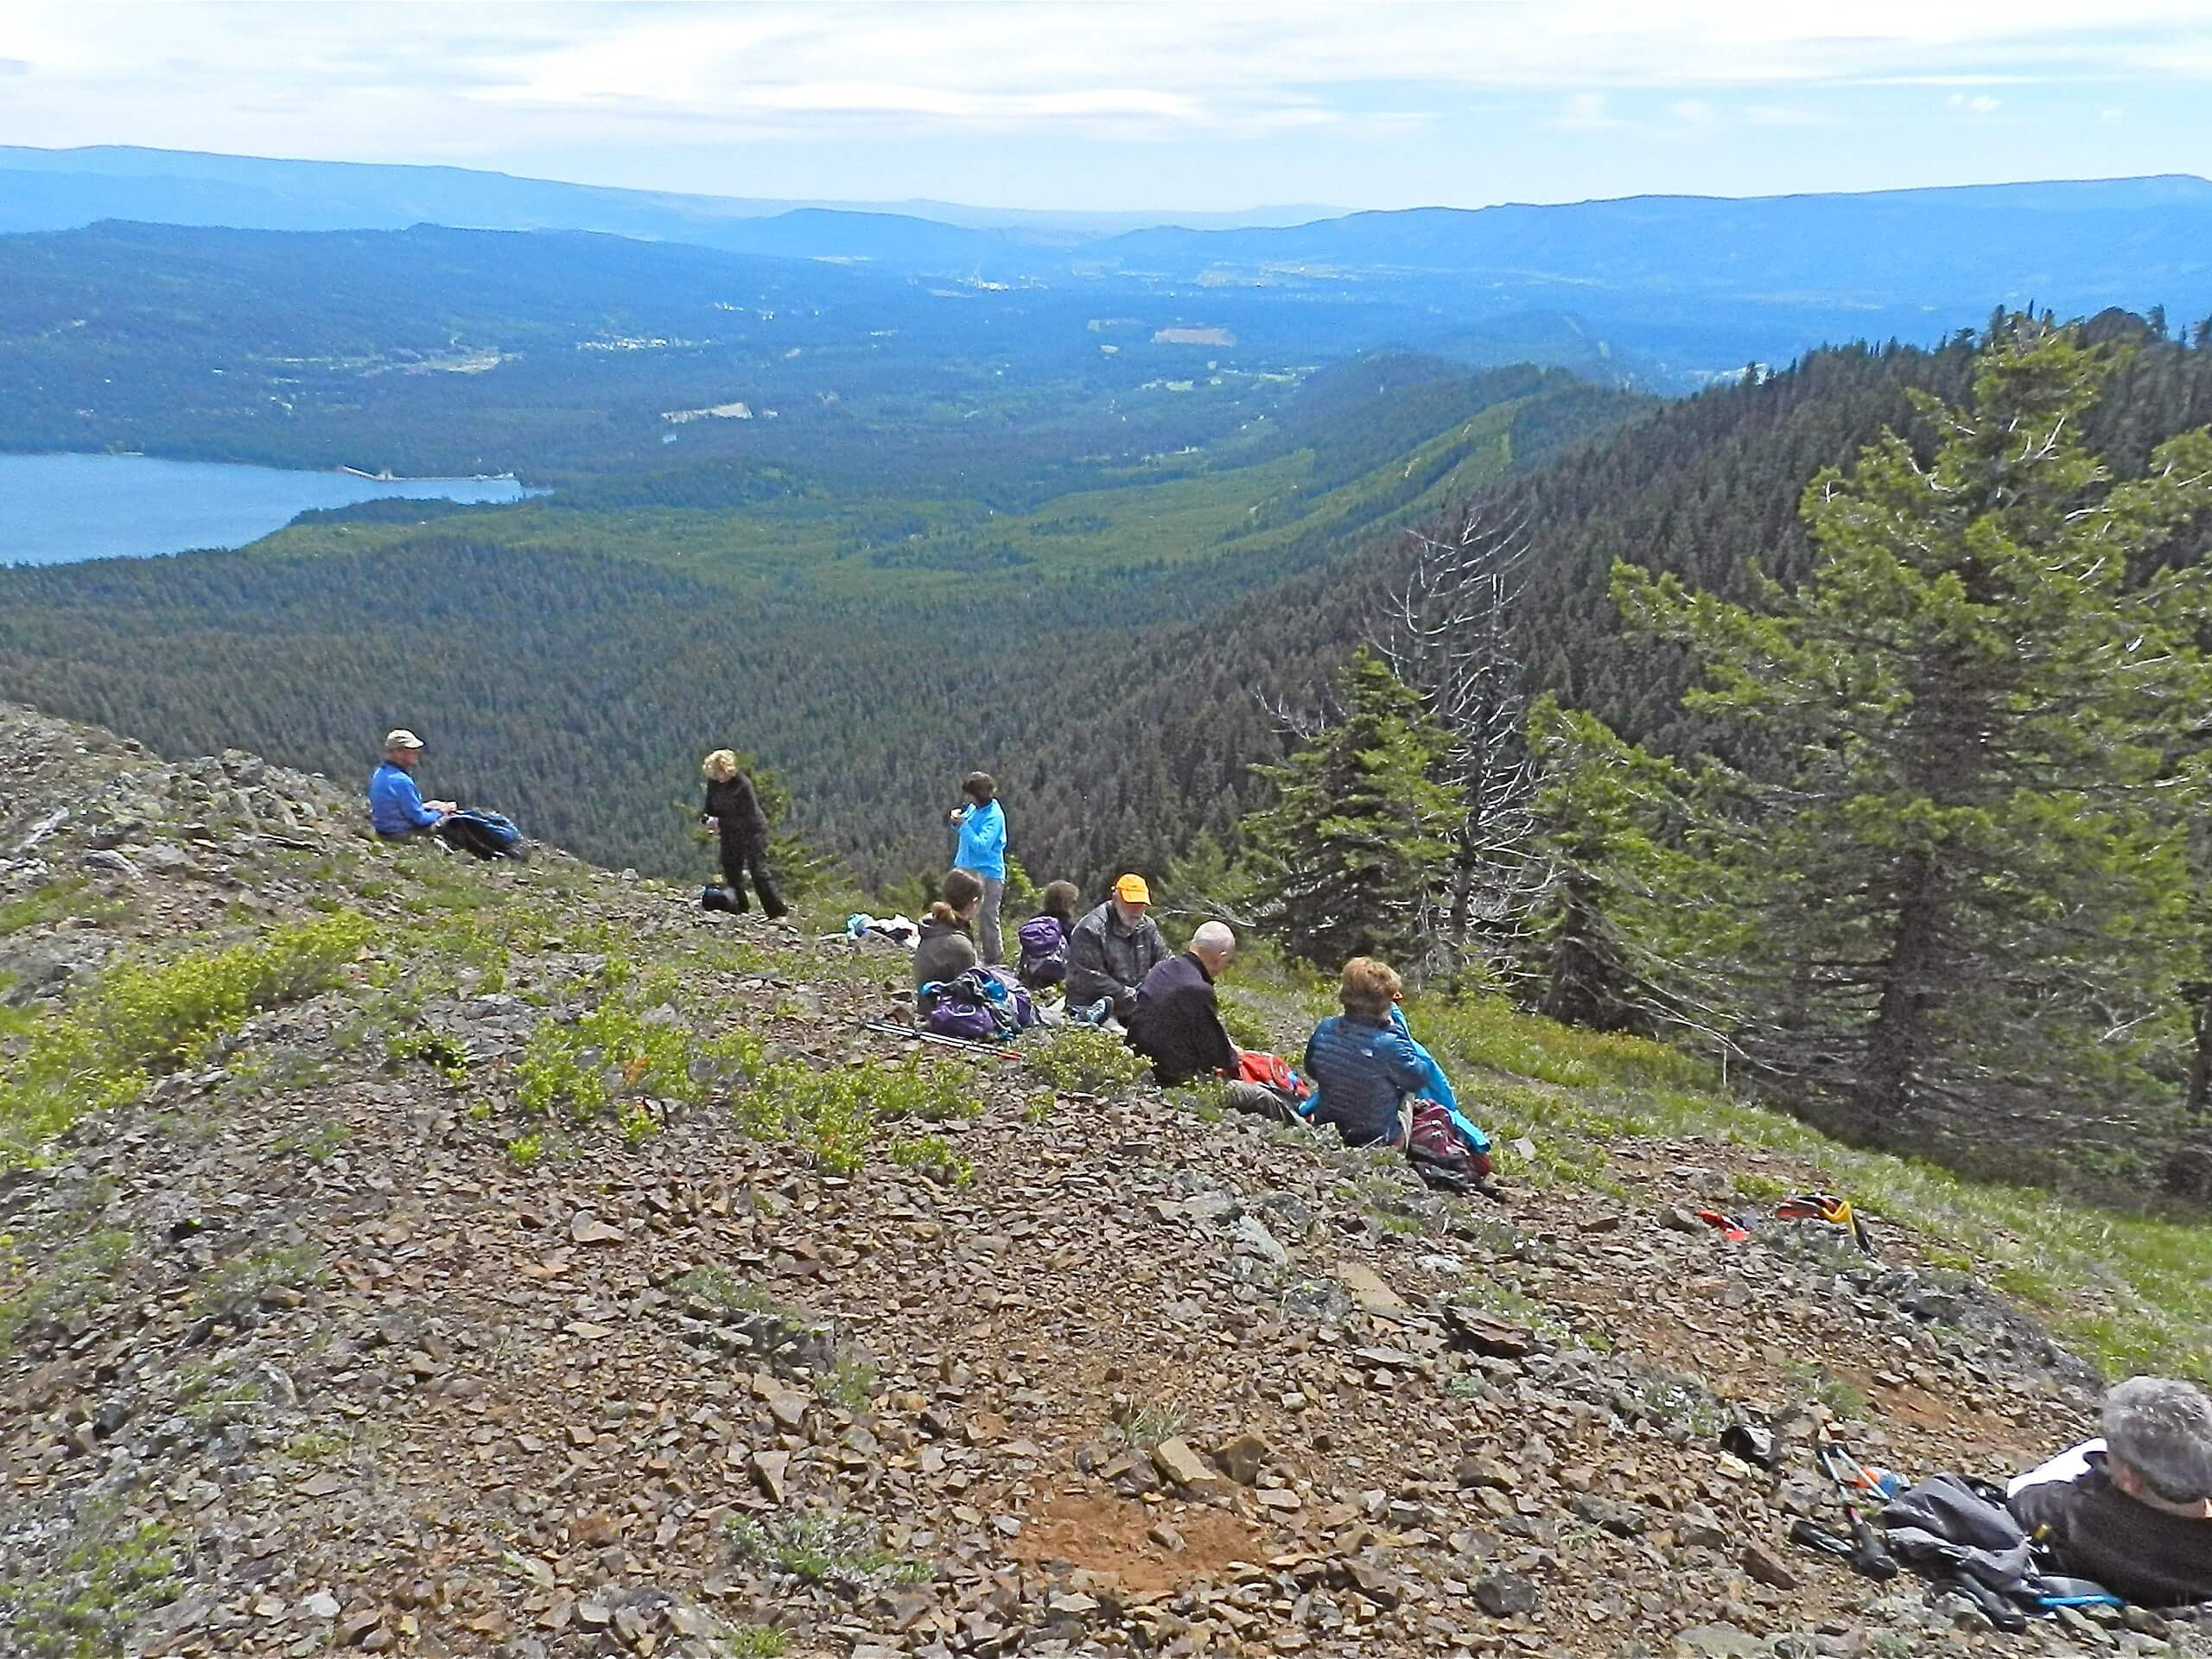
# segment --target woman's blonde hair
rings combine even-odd
[[[1378,959],[1363,957],[1349,960],[1342,971],[1339,996],[1344,1013],[1357,1018],[1377,1020],[1386,1019],[1402,987],[1399,974]]]
[[[713,782],[728,782],[738,775],[740,769],[734,751],[726,748],[714,751],[704,759],[702,769],[705,778]]]

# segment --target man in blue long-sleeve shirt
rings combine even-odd
[[[372,827],[380,838],[406,838],[436,828],[457,808],[451,801],[424,802],[412,773],[424,745],[410,729],[397,728],[386,734],[386,760],[372,773],[367,790]]]

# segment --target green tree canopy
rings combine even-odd
[[[1242,828],[1249,850],[1250,911],[1278,931],[1292,953],[1328,967],[1360,954],[1406,957],[1419,953],[1423,916],[1450,853],[1456,803],[1435,776],[1447,740],[1424,712],[1420,695],[1396,678],[1382,658],[1363,647],[1348,663],[1337,684],[1341,714],[1282,764],[1256,769],[1276,786],[1274,801],[1245,817]]]
[[[1732,604],[1623,562],[1613,593],[1634,626],[1688,648],[1702,675],[1686,702],[1759,756],[1760,809],[1727,842],[1735,901],[1754,911],[1734,972],[1747,1044],[1783,1074],[1815,1084],[1852,1132],[1980,1154],[2033,1141],[2103,1142],[2111,1160],[2125,1158],[2178,1096],[2168,1073],[2185,1037],[2176,990],[2190,952],[2183,823],[2198,798],[2175,767],[2177,745],[2203,724],[2211,685],[2197,643],[2212,614],[2203,567],[2157,568],[2157,550],[2212,501],[2212,434],[2192,430],[2157,446],[2139,475],[2119,480],[2082,439],[2082,420],[2118,368],[2120,353],[2044,321],[2012,317],[1983,344],[1967,406],[1914,397],[1934,443],[1925,454],[1891,430],[1863,451],[1851,472],[1824,471],[1802,498],[1815,555],[1808,579],[1791,591],[1766,582],[1755,605]]]

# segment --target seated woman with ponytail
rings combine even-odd
[[[932,1000],[925,995],[923,987],[951,982],[980,962],[971,925],[985,895],[983,880],[970,870],[957,868],[948,872],[942,885],[942,898],[931,906],[922,924],[915,955],[915,983],[917,1014],[927,1015]]]

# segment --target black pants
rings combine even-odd
[[[741,912],[748,908],[746,884],[747,877],[757,892],[763,912],[772,919],[783,917],[787,912],[766,866],[766,849],[756,843],[726,841],[721,842],[721,860],[725,885],[732,894],[735,908]]]

